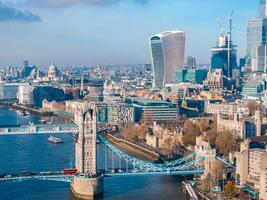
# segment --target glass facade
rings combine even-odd
[[[176,83],[189,82],[202,84],[205,79],[206,79],[208,72],[208,70],[202,69],[187,69],[189,70],[184,69],[182,70],[177,70],[176,73]]]
[[[20,86],[17,84],[0,84],[0,100],[12,100],[17,99],[18,87]]]
[[[262,18],[263,18],[267,17],[267,0],[260,0],[260,13],[259,17]]]
[[[266,72],[267,70],[267,46],[260,46],[258,47],[257,58],[257,71],[260,72]]]
[[[163,47],[161,39],[158,37],[156,36],[151,38],[151,49],[153,66],[154,82],[154,86],[158,88],[162,87],[164,82],[164,58]]]
[[[253,71],[257,71],[257,55],[258,47],[266,45],[267,33],[267,19],[259,19],[255,20],[252,20],[248,22],[247,33],[247,57],[249,58],[248,63],[251,67],[252,67]]]
[[[221,69],[223,70],[223,74],[228,77],[232,77],[232,70],[237,67],[237,52],[235,47],[233,46],[231,47],[230,58],[230,66],[228,69],[228,48],[226,47],[220,48],[214,47],[216,48],[212,48],[211,67],[213,69]]]
[[[167,31],[158,34],[150,38],[151,52],[152,62],[154,75],[154,79],[153,86],[157,88],[161,88],[165,86],[165,84],[170,84],[175,82],[175,73],[177,69],[182,69],[184,64],[185,42],[185,33],[181,31]]]

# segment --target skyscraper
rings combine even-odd
[[[222,69],[223,75],[227,76],[228,77],[232,77],[232,70],[237,67],[237,46],[232,44],[232,41],[228,41],[230,40],[229,35],[222,33],[219,37],[217,41],[217,45],[211,49],[212,53],[211,62],[211,68],[214,69]],[[228,61],[228,59],[229,55],[230,57]]]
[[[260,12],[259,16],[260,18],[264,18],[267,17],[267,0],[260,0]]]
[[[260,19],[252,20],[248,22],[247,33],[247,51],[248,63],[251,68],[252,71],[258,71],[258,58],[257,60],[258,48],[260,46],[264,46],[266,45],[267,33],[267,18],[262,18],[264,19]]]
[[[185,33],[182,31],[166,31],[153,36],[150,39],[151,56],[153,68],[153,72],[154,76],[153,86],[159,88],[163,87],[164,85],[175,81],[175,73],[177,69],[181,69],[183,68],[185,49]]]
[[[187,65],[190,67],[194,67],[192,68],[196,67],[196,58],[191,56],[190,56],[188,57],[187,58]]]

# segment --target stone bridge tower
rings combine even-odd
[[[74,177],[73,183],[71,185],[71,190],[74,195],[80,199],[91,199],[95,196],[102,195],[103,193],[103,177],[97,174],[97,150],[96,145],[97,135],[96,124],[97,126],[96,117],[96,107],[94,104],[90,105],[85,104],[84,108],[79,108],[76,114],[75,119],[76,117],[76,122],[79,126],[79,132],[78,139],[75,146],[76,162],[76,166],[78,175]]]

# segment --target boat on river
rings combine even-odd
[[[48,141],[54,143],[58,144],[59,143],[63,143],[63,140],[60,138],[55,137],[51,136],[48,138]]]

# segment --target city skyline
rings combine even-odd
[[[233,3],[229,0],[222,2],[206,0],[200,5],[195,4],[196,0],[183,1],[171,0],[167,3],[159,0],[139,1],[108,1],[59,1],[55,4],[51,1],[42,1],[38,4],[28,1],[17,0],[15,1],[0,1],[0,43],[2,47],[0,51],[0,66],[17,65],[21,65],[21,60],[28,59],[33,63],[39,65],[47,65],[54,59],[59,66],[70,65],[79,65],[86,64],[90,65],[105,64],[121,64],[150,63],[149,41],[149,37],[159,32],[177,29],[185,31],[187,36],[186,47],[186,56],[192,55],[197,58],[198,63],[210,63],[210,48],[213,46],[220,31],[217,19],[218,17],[222,23],[227,31],[227,20],[231,10],[234,10],[234,28],[233,39],[234,43],[238,45],[238,53],[239,57],[245,56],[246,48],[246,31],[247,21],[254,17],[258,17],[259,6],[257,2],[250,0],[245,2],[237,1]],[[208,13],[198,12],[208,7],[210,8]],[[94,19],[93,23],[88,23],[88,19]],[[219,8],[222,13],[217,13]],[[128,14],[133,12],[133,16]]]

